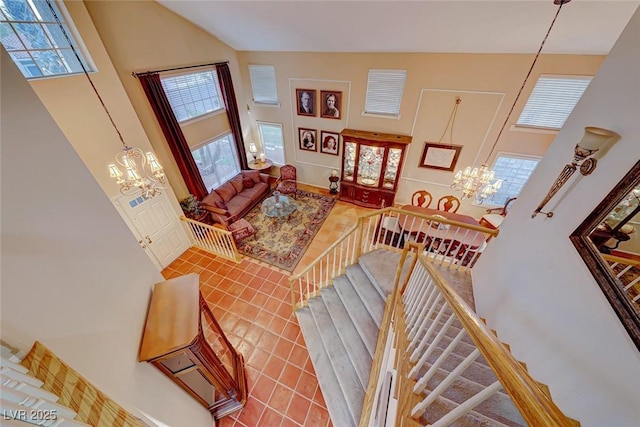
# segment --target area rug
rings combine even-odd
[[[336,200],[333,198],[310,192],[298,190],[297,195],[298,209],[287,219],[279,219],[275,223],[261,212],[259,203],[244,218],[256,228],[256,234],[238,242],[238,250],[243,254],[290,272],[294,270],[316,234],[329,214]]]

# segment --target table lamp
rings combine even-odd
[[[254,163],[257,164],[257,156],[258,152],[256,144],[254,142],[250,142],[249,145],[249,151],[252,155],[254,159]]]

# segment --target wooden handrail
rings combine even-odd
[[[626,257],[610,254],[601,254],[603,259],[607,261],[612,262],[628,265],[636,266],[640,266],[640,258],[635,254],[629,254],[634,256]]]
[[[505,390],[510,396],[523,417],[529,425],[538,426],[554,427],[575,426],[577,422],[565,416],[562,412],[545,393],[539,385],[534,381],[523,367],[503,345],[462,298],[448,286],[446,281],[438,268],[429,261],[424,255],[420,254],[419,258],[422,265],[429,273],[445,299],[463,326],[491,367]]]

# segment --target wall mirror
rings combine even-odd
[[[596,208],[574,232],[570,238],[585,262],[637,347],[640,351],[640,160],[634,166]]]

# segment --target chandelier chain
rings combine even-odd
[[[456,96],[455,103],[453,109],[443,133],[438,141],[440,143],[446,135],[446,131],[450,129],[450,141],[449,145],[452,145],[453,141],[453,131],[455,123],[458,107],[461,102],[461,98]]]
[[[74,55],[78,61],[82,69],[84,74],[89,82],[92,88],[99,100],[101,104],[120,140],[122,144],[126,147],[126,145],[122,136],[104,102],[102,98],[90,77],[82,59],[81,59],[63,25],[51,3],[51,0],[45,0],[50,10],[53,15],[56,22],[60,28]]]
[[[559,0],[559,6],[553,19],[529,69],[506,118],[497,136],[485,161],[487,165],[507,124],[523,91],[526,84],[540,55],[543,48],[555,23],[563,5],[569,1]]]

